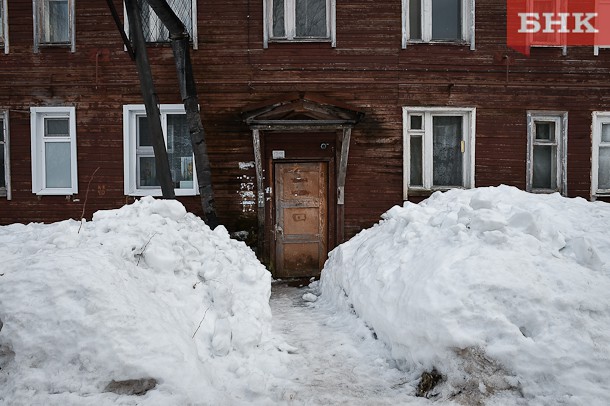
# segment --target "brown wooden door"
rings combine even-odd
[[[275,163],[275,208],[276,220],[275,229],[276,251],[275,265],[277,277],[284,278],[314,276],[319,275],[327,256],[328,232],[328,162],[308,162],[304,163]]]

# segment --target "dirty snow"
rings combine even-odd
[[[422,372],[437,369],[446,379],[431,395],[472,404],[485,401],[489,404],[564,405],[606,405],[610,395],[610,205],[552,195],[532,195],[511,187],[503,187],[436,193],[419,205],[409,203],[389,210],[378,225],[364,231],[332,252],[323,272],[321,282],[322,297],[347,314],[354,312],[374,330],[379,338],[391,348],[391,355],[404,370]]]
[[[145,198],[121,209],[97,212],[91,222],[66,221],[53,224],[10,225],[0,228],[0,375],[0,404],[14,405],[411,405],[431,404],[429,400],[413,397],[421,373],[436,368],[446,379],[428,394],[437,404],[540,405],[605,405],[610,397],[610,232],[610,205],[551,195],[530,195],[508,186],[435,194],[423,204],[392,208],[380,223],[333,251],[318,282],[298,290],[275,282],[271,296],[271,276],[242,242],[231,240],[223,226],[213,231],[176,202]],[[152,377],[158,385],[141,397],[105,391],[109,382]]]

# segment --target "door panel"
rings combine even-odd
[[[275,197],[276,225],[275,229],[276,251],[275,265],[277,277],[296,277],[315,276],[319,274],[327,255],[328,231],[328,214],[327,210],[328,198],[328,164],[324,162],[307,162],[303,163],[275,163]]]

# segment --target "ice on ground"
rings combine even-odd
[[[439,398],[459,400],[467,404],[486,401],[490,404],[566,405],[604,405],[610,398],[610,234],[610,205],[564,198],[557,194],[532,195],[510,186],[436,193],[419,205],[410,203],[390,209],[379,224],[362,232],[332,252],[322,273],[320,299],[345,312],[356,312],[391,349],[392,355],[406,370],[424,372],[436,368],[446,379],[436,392]]]

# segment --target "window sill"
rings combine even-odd
[[[304,43],[327,43],[332,44],[332,39],[328,38],[296,38],[294,39],[269,39],[269,44],[283,44]]]
[[[70,189],[46,189],[34,192],[33,193],[39,196],[70,196],[78,194],[78,192]]]
[[[157,197],[162,197],[162,191],[159,189],[150,189],[146,190],[136,190],[126,194],[127,196],[138,197],[150,196]],[[198,191],[190,190],[175,190],[175,194],[177,197],[184,196],[197,196],[199,195]]]
[[[42,43],[38,44],[38,48],[40,49],[45,48],[69,48],[73,45],[70,43],[65,43],[61,42],[63,43]]]
[[[455,189],[468,189],[462,186],[456,186],[454,187],[437,187],[429,189],[424,189],[420,188],[416,189],[410,188],[409,187],[407,195],[415,197],[427,197],[431,196],[434,192],[444,192]]]
[[[470,46],[470,42],[462,40],[457,40],[453,41],[451,40],[442,40],[420,41],[410,40],[408,41],[407,42],[407,46],[420,45],[445,45],[458,46],[463,47]]]

